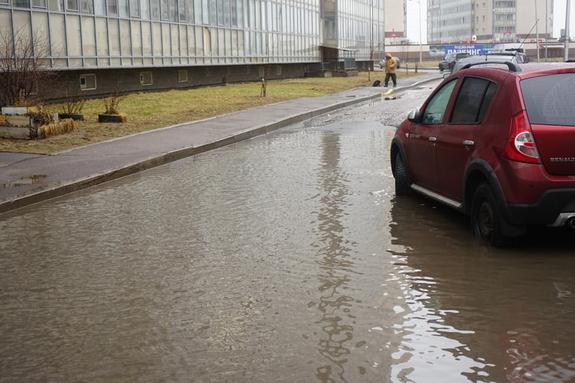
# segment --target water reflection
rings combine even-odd
[[[317,230],[318,240],[314,245],[318,250],[320,271],[319,278],[320,299],[317,307],[321,314],[319,323],[323,332],[320,336],[318,347],[320,354],[328,361],[317,368],[316,376],[321,382],[347,381],[344,376],[346,359],[350,353],[349,343],[353,337],[353,327],[349,320],[344,318],[344,312],[349,312],[353,302],[352,298],[344,293],[350,282],[353,264],[350,258],[351,248],[344,235],[344,207],[349,192],[346,185],[348,181],[340,166],[340,139],[339,134],[326,132],[321,138],[321,155],[319,171],[319,189],[321,194],[317,219],[318,226]]]
[[[395,130],[366,120],[375,116],[355,107],[352,115],[329,117],[332,121],[315,129],[297,127],[165,166],[45,204],[36,205],[0,219],[0,381],[5,382],[270,382],[487,382],[574,381],[574,314],[573,249],[571,236],[531,236],[518,250],[494,251],[476,244],[462,216],[417,198],[393,199],[393,182],[388,163],[388,149]]]
[[[572,250],[568,247],[543,252],[540,244],[529,251],[514,249],[501,250],[487,248],[475,241],[462,217],[452,211],[434,206],[427,201],[417,198],[395,199],[391,212],[393,243],[404,249],[397,256],[397,265],[408,287],[408,302],[412,311],[403,324],[403,360],[396,365],[394,376],[407,371],[407,377],[413,381],[532,382],[569,382],[575,380],[575,331],[571,325],[575,312],[575,304],[571,292],[575,287],[571,272],[575,263]],[[548,233],[535,236],[540,241],[548,238]],[[439,377],[430,380],[423,375]]]

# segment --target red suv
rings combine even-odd
[[[503,65],[487,66],[483,63],[473,64],[444,80],[418,111],[413,111],[398,129],[391,146],[391,161],[397,196],[416,191],[459,210],[470,216],[473,229],[478,236],[493,245],[502,245],[506,238],[523,235],[528,225],[567,226],[575,229],[575,64],[531,64],[519,65],[508,62]]]

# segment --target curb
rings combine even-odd
[[[37,192],[0,202],[0,214],[4,213],[47,200],[55,198],[100,184],[182,159],[255,137],[329,112],[383,97],[385,93],[378,93],[373,95],[356,98],[346,101],[340,102],[307,112],[293,115],[286,118],[240,132],[222,139],[197,147],[189,147],[169,152],[134,163],[126,165],[119,169],[97,174],[84,178],[77,179],[71,182],[53,186]],[[442,79],[442,77],[429,78],[407,86],[390,89],[384,96],[410,89],[426,83]]]

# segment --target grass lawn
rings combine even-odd
[[[193,121],[252,107],[296,98],[324,96],[357,87],[370,85],[367,72],[362,72],[357,77],[315,78],[306,78],[268,81],[266,98],[259,98],[261,83],[243,83],[183,90],[176,90],[131,94],[124,97],[120,103],[119,110],[128,115],[128,122],[123,124],[97,123],[97,114],[104,111],[103,100],[99,99],[90,100],[86,103],[83,111],[86,121],[77,123],[77,127],[74,132],[41,140],[18,140],[0,139],[0,151],[39,153],[52,153],[72,148],[184,122]],[[381,72],[372,73],[372,81],[376,79],[384,80]],[[55,112],[62,110],[60,105],[50,105],[49,109]],[[414,74],[398,71],[399,79]]]

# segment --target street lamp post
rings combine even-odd
[[[537,57],[537,61],[539,64],[540,60],[540,53],[539,40],[539,36],[538,21],[539,23],[537,4],[537,0],[534,0],[535,4],[535,16],[536,20],[535,24],[536,30],[536,39]]]
[[[422,61],[422,17],[421,0],[418,0],[419,14],[419,61],[421,65]]]
[[[566,5],[566,13],[565,34],[565,38],[564,57],[565,61],[569,61],[569,51],[570,29],[570,0],[567,0]]]
[[[371,81],[371,72],[373,64],[373,0],[371,0],[370,9],[370,51],[369,56],[370,54],[368,65],[368,81],[372,82]]]
[[[421,64],[423,60],[422,45],[422,15],[421,0],[411,0],[414,2],[418,4],[419,20],[419,60],[420,64]]]
[[[548,0],[545,0],[545,61],[547,61],[549,57],[547,54],[547,39],[549,39],[549,5]]]

